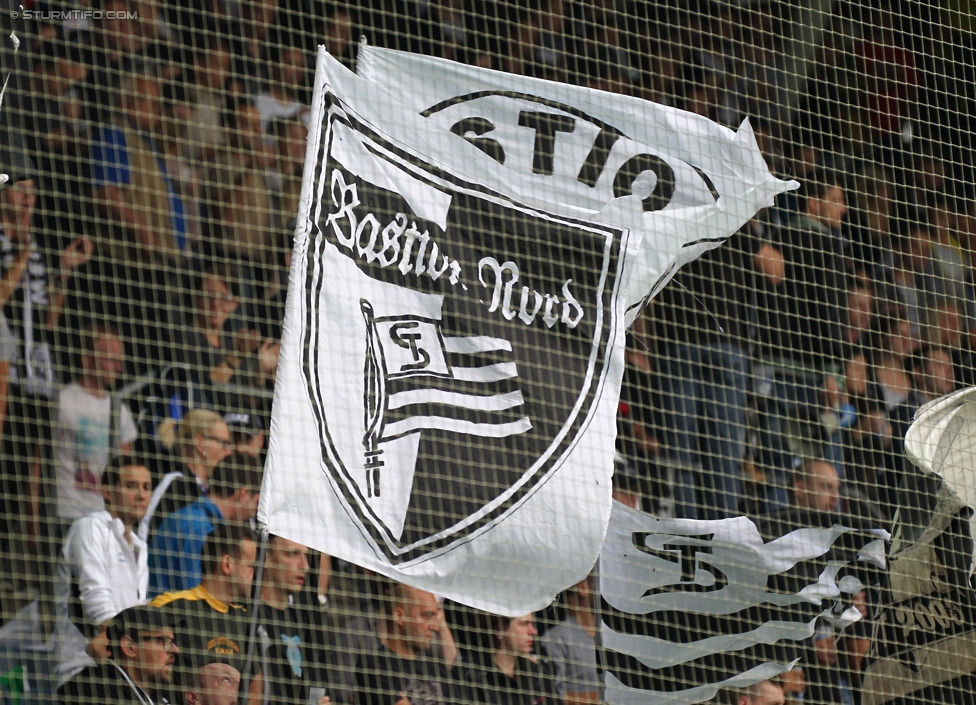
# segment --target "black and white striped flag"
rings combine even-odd
[[[861,617],[850,598],[865,587],[865,576],[884,567],[886,531],[858,530],[831,523],[823,514],[805,517],[819,522],[798,528],[794,522],[775,522],[762,529],[745,517],[716,521],[661,519],[614,503],[610,526],[600,561],[601,634],[605,657],[606,700],[617,705],[652,705],[698,703],[712,698],[722,688],[747,686],[773,677],[790,669],[794,647],[813,636],[819,620],[841,629]]]
[[[467,435],[498,438],[524,433],[532,428],[531,420],[524,413],[524,399],[519,388],[517,367],[512,354],[512,345],[508,340],[484,336],[442,337],[436,322],[405,317],[394,317],[389,319],[371,321],[374,336],[369,350],[376,356],[375,372],[378,376],[375,385],[377,400],[369,407],[376,410],[377,418],[369,420],[368,426],[374,430],[378,442],[390,440],[425,429],[438,429]]]

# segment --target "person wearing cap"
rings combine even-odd
[[[103,663],[87,668],[61,687],[58,692],[61,705],[90,705],[97,703],[152,705],[170,701],[164,696],[173,680],[174,669],[179,651],[173,627],[166,612],[146,606],[137,606],[126,609],[116,616],[107,631],[109,647],[113,655]]]
[[[170,591],[186,590],[199,584],[202,578],[201,563],[201,549],[216,523],[247,523],[256,513],[260,490],[262,469],[257,459],[245,454],[237,453],[227,457],[214,469],[207,495],[173,513],[163,521],[151,539],[149,550],[150,594],[155,595]]]
[[[245,453],[259,459],[265,447],[266,436],[262,419],[260,415],[253,411],[232,411],[224,414],[223,419],[231,433],[231,439],[235,452]]]

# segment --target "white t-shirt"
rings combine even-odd
[[[109,445],[111,400],[108,396],[98,397],[91,395],[76,383],[71,383],[61,390],[58,409],[58,444],[56,453],[57,513],[61,519],[73,520],[105,508],[101,491],[101,476],[110,456]],[[123,403],[120,407],[117,436],[119,445],[133,442],[137,436],[137,428],[127,407]]]

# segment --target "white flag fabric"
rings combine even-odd
[[[884,568],[884,531],[859,530],[832,524],[828,515],[812,515],[828,522],[785,530],[791,523],[771,523],[777,529],[772,537],[746,517],[709,521],[658,518],[615,503],[600,563],[601,614],[607,703],[652,705],[698,703],[712,698],[721,688],[744,687],[787,672],[792,664],[784,659],[792,647],[812,637],[819,619],[841,629],[861,618],[850,598],[866,586],[862,575]]]
[[[903,500],[896,522],[891,551],[889,575],[881,599],[865,673],[862,700],[865,705],[910,705],[937,702],[947,705],[969,705],[976,690],[976,592],[972,581],[975,496],[972,471],[976,468],[976,388],[968,388],[935,400],[919,409],[905,437],[906,456],[922,471],[916,475],[907,474],[901,494]]]
[[[559,191],[532,178],[485,166],[482,148],[403,107],[403,100],[356,76],[320,49],[308,147],[259,518],[267,530],[396,579],[482,609],[511,616],[546,606],[561,589],[582,579],[595,563],[608,522],[617,401],[622,377],[626,310],[650,291],[625,295],[639,279],[659,281],[691,238],[664,237],[655,263],[647,256],[640,196],[623,192],[597,213],[546,202]],[[786,186],[766,173],[766,181],[749,187],[758,197],[753,212]],[[691,206],[688,220],[701,236],[699,206]]]
[[[943,478],[964,503],[972,509],[976,509],[976,479],[973,474],[976,464],[976,387],[970,387],[931,401],[918,410],[905,438],[905,454],[919,468]],[[971,534],[976,538],[976,510],[971,516]],[[972,556],[970,561],[976,561],[976,556]]]
[[[539,207],[585,218],[598,217],[640,231],[644,243],[634,275],[624,292],[632,318],[639,310],[638,303],[657,293],[681,266],[724,241],[780,193],[800,185],[775,179],[769,172],[747,121],[736,133],[702,116],[628,96],[490,70],[419,54],[361,44],[356,72],[443,130],[461,136],[480,149],[472,166],[520,184],[522,198]],[[633,193],[638,199],[620,199]]]

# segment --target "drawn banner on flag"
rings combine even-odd
[[[792,522],[773,522],[761,528],[745,517],[711,521],[657,518],[615,503],[600,563],[601,614],[607,703],[655,705],[700,703],[713,697],[721,688],[744,687],[789,671],[792,648],[813,636],[818,619],[842,629],[861,618],[850,597],[878,579],[874,572],[884,567],[886,531],[835,526],[828,515],[802,516],[799,528]]]
[[[625,188],[597,212],[565,207],[549,184],[483,165],[484,153],[477,145],[402,107],[400,99],[350,72],[321,50],[275,396],[269,452],[258,517],[269,531],[399,580],[484,610],[513,615],[538,610],[592,569],[603,541],[610,510],[610,484],[627,315],[676,264],[677,254],[691,241],[718,242],[787,185],[769,175],[748,132],[732,151],[747,160],[747,200],[722,199],[722,223],[680,229],[681,212],[694,219],[699,207],[665,211],[662,241],[651,259],[639,256],[645,236],[641,197]],[[688,167],[694,199],[715,204],[702,177]]]
[[[611,466],[593,460],[612,456],[616,399],[622,373],[623,308],[617,290],[636,245],[628,230],[557,216],[529,207],[457,171],[442,168],[444,161],[385,133],[323,83],[319,113],[307,232],[296,246],[261,515],[271,531],[402,580],[497,611],[537,607],[592,566],[602,541],[608,509]],[[555,510],[572,518],[578,532],[527,539],[518,533]],[[493,557],[488,540],[503,546]],[[422,119],[404,112],[402,121]]]

